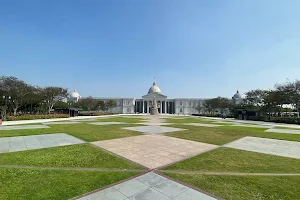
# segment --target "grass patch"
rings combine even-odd
[[[283,140],[296,141],[300,141],[300,135],[294,134],[274,133],[268,132],[264,132],[265,128],[244,127],[232,126],[208,127],[202,127],[183,125],[178,125],[174,124],[172,127],[188,129],[189,130],[167,133],[165,135],[178,138],[203,142],[207,143],[220,145],[228,143],[246,136],[250,136],[257,137],[277,139]]]
[[[233,176],[199,175],[191,175],[170,173],[166,173],[166,175],[178,180],[194,186],[217,196],[225,199],[238,200],[292,200],[299,199],[300,195],[299,185],[300,183],[300,177],[298,176],[273,177],[269,176]]]
[[[211,151],[207,152],[194,157],[164,168],[164,170],[195,170],[206,171],[229,172],[249,172],[272,173],[300,173],[300,160],[298,159],[289,158],[247,151],[233,149],[229,148],[222,147]]]
[[[54,133],[66,133],[87,141],[91,141],[106,140],[118,138],[134,136],[141,135],[141,133],[134,131],[123,129],[121,127],[136,126],[132,124],[103,125],[101,126],[82,123],[78,124],[74,124],[54,125],[47,125],[52,128],[38,129],[34,129],[14,130],[4,130],[0,131],[0,137],[26,136],[27,135],[49,134]]]
[[[0,168],[0,184],[1,188],[0,197],[1,200],[17,200],[30,199],[49,200],[47,199],[56,200],[69,199],[73,197],[81,195],[88,192],[114,183],[131,177],[137,174],[136,172],[122,172],[100,171],[78,171],[60,170],[38,169],[22,169]]]
[[[132,169],[142,169],[141,167],[126,160],[118,157],[112,154],[102,150],[89,144],[82,144],[78,145],[74,145],[59,147],[42,149],[17,152],[12,153],[0,154],[0,164],[13,165],[40,166],[61,167],[72,167],[95,168],[109,168]]]

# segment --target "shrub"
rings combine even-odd
[[[14,116],[8,115],[7,117],[7,121],[26,120],[43,119],[60,118],[67,118],[70,116],[67,114],[54,114],[42,115],[38,114],[40,115],[18,115]]]
[[[279,123],[296,124],[300,124],[300,118],[298,117],[272,117],[271,116],[270,121],[268,116],[251,116],[247,118],[250,120],[259,121],[272,122]]]

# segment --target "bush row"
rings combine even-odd
[[[14,116],[8,115],[7,117],[7,121],[25,120],[44,119],[59,118],[67,118],[70,116],[67,114],[50,114],[46,115],[18,115]]]
[[[114,113],[102,112],[83,112],[85,113],[80,112],[79,115],[80,116],[96,116],[107,115],[111,115]]]
[[[217,117],[221,118],[222,117],[221,114],[193,114],[191,115],[196,116],[211,117]],[[226,115],[227,118],[233,118],[233,115]]]
[[[300,118],[298,117],[271,117],[270,120],[268,116],[264,117],[266,116],[249,116],[248,119],[250,120],[259,121],[272,122],[279,123],[296,124],[300,124]]]

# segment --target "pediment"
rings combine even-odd
[[[156,99],[166,99],[167,97],[167,96],[157,93],[150,93],[141,97],[144,99],[154,99],[152,98],[156,97]]]

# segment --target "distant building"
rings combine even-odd
[[[241,95],[238,90],[237,90],[236,94],[232,97],[232,103],[236,105],[237,104],[241,104],[243,101],[243,97],[242,99]]]
[[[76,102],[80,101],[78,100],[82,98],[81,97],[80,95],[76,90],[76,88],[70,95],[68,98],[68,101]]]
[[[100,99],[104,101],[113,100],[117,102],[117,106],[109,112],[116,113],[128,114],[139,113],[149,113],[150,115],[151,110],[151,106],[153,102],[154,97],[156,97],[157,104],[159,113],[178,114],[201,114],[205,112],[203,104],[206,98],[180,98],[168,99],[166,95],[163,95],[159,87],[157,85],[155,80],[152,85],[149,89],[147,94],[140,99],[130,98],[99,98],[95,97],[95,99]],[[232,98],[233,104],[239,104],[242,100],[241,96],[238,91]],[[81,99],[81,96],[74,89],[74,91],[71,95],[70,101],[72,98],[76,102]],[[197,106],[203,107],[203,110],[199,112],[196,109]]]

